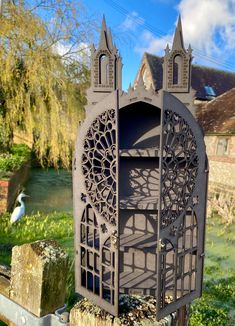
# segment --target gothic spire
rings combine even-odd
[[[178,21],[174,36],[173,45],[172,49],[181,49],[185,50],[184,46],[183,35],[182,29],[181,16],[179,15]]]
[[[112,37],[111,30],[107,27],[106,23],[105,16],[103,16],[102,24],[100,34],[100,38],[97,50],[94,45],[91,48],[91,87],[88,92],[88,103],[96,103],[106,96],[110,93],[117,89],[121,89],[121,78],[122,62],[118,50],[113,42]]]
[[[110,51],[112,51],[113,47],[113,45],[111,29],[107,29],[106,20],[104,15],[103,14],[102,25],[100,36],[99,47],[100,48],[104,49],[106,48]]]

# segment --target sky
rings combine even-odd
[[[123,60],[123,89],[127,89],[130,82],[133,83],[139,67],[144,52],[148,52],[152,54],[163,56],[166,45],[172,43],[175,28],[179,14],[181,15],[182,21],[184,40],[186,49],[190,43],[193,49],[193,63],[229,71],[235,72],[235,0],[143,0],[83,0],[83,3],[88,11],[97,21],[101,25],[102,16],[105,15],[107,25],[111,28],[113,35],[113,39],[119,50]]]

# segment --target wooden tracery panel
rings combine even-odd
[[[74,176],[74,198],[76,237],[75,241],[76,249],[76,290],[83,295],[114,315],[118,315],[118,256],[117,235],[118,227],[117,182],[117,137],[116,133],[117,115],[117,107],[110,108],[106,109],[100,106],[99,112],[95,112],[90,115],[79,133],[79,148],[77,149]],[[112,96],[112,101],[115,102],[115,96]]]
[[[165,92],[164,96],[162,117],[161,168],[160,196],[159,211],[158,237],[159,241],[158,272],[157,303],[157,317],[159,319],[174,311],[186,303],[190,302],[201,294],[204,253],[204,241],[206,196],[207,186],[207,172],[205,149],[202,131],[191,114],[182,103],[169,93]]]

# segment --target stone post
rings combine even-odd
[[[121,314],[119,318],[111,315],[92,303],[88,299],[83,299],[73,307],[70,313],[70,326],[113,326],[130,325],[155,326],[173,326],[173,319],[170,315],[159,321],[155,320],[156,309],[153,305],[147,302],[140,305],[129,307],[129,311]],[[177,324],[180,326],[185,326],[182,324]]]
[[[56,309],[60,308],[64,305],[68,264],[68,256],[59,246],[56,241],[50,240],[44,240],[13,247],[12,255],[12,264],[10,288],[10,298],[38,317],[44,316],[50,313],[54,313]]]

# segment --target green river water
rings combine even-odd
[[[25,193],[31,197],[25,201],[26,209],[26,214],[36,213],[38,211],[42,212],[47,213],[55,211],[62,212],[72,212],[73,207],[72,200],[72,176],[70,171],[64,170],[56,170],[52,168],[47,169],[37,168],[33,168],[30,173],[30,177],[25,187]]]

